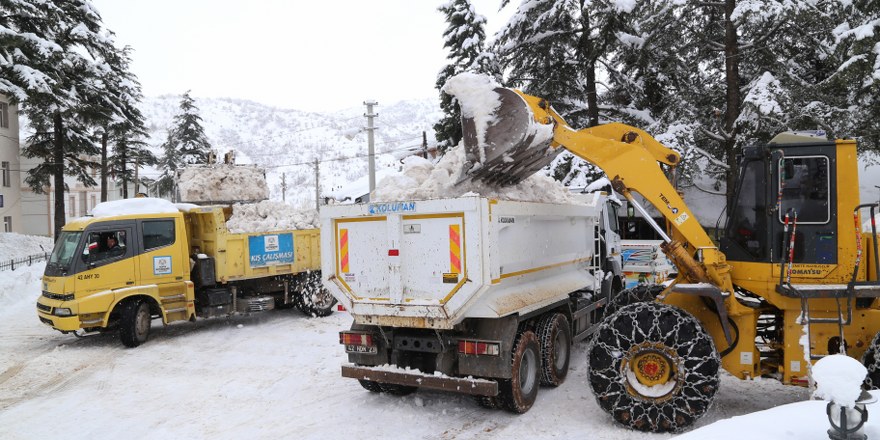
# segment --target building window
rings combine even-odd
[[[2,187],[11,187],[11,175],[10,162],[4,161],[0,164],[0,168],[2,168]]]
[[[96,205],[96,196],[97,195],[94,194],[90,195],[90,205],[89,210],[93,210]]]
[[[0,102],[0,128],[9,128],[9,110],[8,103]]]
[[[69,200],[69,204],[68,208],[69,214],[72,217],[76,217],[76,212],[75,210],[76,206],[75,201],[75,197],[70,195]]]
[[[4,232],[13,232],[12,227],[12,217],[10,216],[4,216]]]

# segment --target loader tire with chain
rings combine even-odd
[[[653,302],[643,302],[623,307],[615,314],[606,318],[600,326],[588,352],[589,369],[588,380],[599,405],[619,423],[633,429],[649,432],[677,432],[691,425],[710,408],[719,385],[720,357],[710,336],[693,316],[674,306]]]
[[[613,296],[606,307],[604,316],[608,317],[625,306],[631,304],[654,301],[659,294],[663,291],[665,287],[661,285],[640,285],[629,289],[622,290]]]

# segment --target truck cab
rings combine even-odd
[[[153,317],[162,317],[164,322],[190,319],[193,315],[193,284],[189,278],[189,248],[183,214],[179,212],[168,213],[123,215],[104,218],[85,218],[77,219],[65,225],[47,264],[42,283],[42,293],[37,302],[37,311],[41,321],[64,333],[112,328],[122,325],[131,327],[123,342],[134,343],[139,336],[130,330],[145,327]]]

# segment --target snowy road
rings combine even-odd
[[[356,381],[340,378],[340,365],[347,360],[338,342],[338,330],[348,328],[352,318],[344,312],[325,318],[306,318],[294,310],[275,311],[256,316],[209,320],[165,326],[154,320],[151,340],[137,349],[124,349],[115,334],[78,339],[55,332],[38,321],[34,309],[42,266],[0,274],[0,396],[0,439],[68,438],[111,439],[123,438],[260,439],[264,438],[441,439],[497,438],[502,439],[582,438],[601,439],[643,439],[646,435],[615,426],[595,402],[586,383],[586,345],[577,345],[568,381],[557,389],[541,388],[536,405],[523,416],[479,408],[469,398],[452,394],[420,391],[404,398],[368,393]],[[713,408],[697,425],[807,399],[805,389],[783,386],[771,380],[743,382],[726,376]],[[652,439],[666,439],[671,435],[651,435]]]

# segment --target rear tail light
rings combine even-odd
[[[483,341],[475,340],[460,340],[458,344],[458,349],[459,353],[467,355],[481,355],[500,356],[500,342]]]
[[[340,332],[339,335],[340,344],[346,345],[361,346],[365,346],[370,347],[374,346],[373,335],[368,333],[348,332]]]

